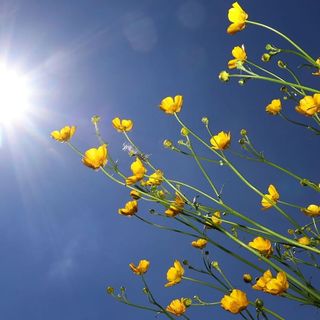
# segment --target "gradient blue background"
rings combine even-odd
[[[128,270],[128,263],[144,258],[152,260],[147,278],[155,295],[165,307],[173,298],[198,294],[205,300],[220,301],[221,293],[183,281],[178,287],[164,288],[166,271],[175,259],[186,259],[199,266],[199,251],[190,246],[190,239],[153,228],[138,221],[118,215],[117,211],[128,199],[128,190],[110,182],[101,173],[86,169],[74,152],[50,138],[50,132],[67,124],[76,125],[78,129],[72,141],[83,151],[98,145],[90,119],[95,113],[102,117],[101,130],[114,157],[128,174],[131,160],[121,149],[124,138],[111,127],[111,120],[116,116],[133,119],[135,125],[131,135],[150,157],[156,167],[163,169],[169,178],[182,178],[205,189],[206,185],[191,160],[163,149],[162,142],[165,138],[179,140],[179,127],[173,118],[162,113],[157,106],[164,97],[182,94],[185,100],[181,117],[208,139],[200,120],[204,115],[210,118],[213,131],[230,130],[233,135],[232,147],[236,149],[240,130],[246,127],[252,139],[270,159],[291,169],[301,175],[319,180],[319,152],[317,137],[311,133],[266,114],[264,108],[273,99],[281,96],[277,86],[252,81],[241,88],[235,80],[223,85],[216,75],[227,66],[233,46],[245,44],[249,59],[258,61],[267,42],[285,47],[285,42],[267,31],[249,26],[242,32],[232,36],[226,34],[228,10],[233,1],[204,0],[120,1],[107,0],[33,1],[0,1],[0,56],[11,65],[18,66],[29,74],[36,92],[33,98],[33,109],[24,123],[1,129],[0,168],[1,175],[0,194],[0,283],[1,289],[0,318],[8,320],[46,320],[155,319],[154,315],[119,304],[104,293],[106,286],[126,286],[131,300],[145,303],[141,281]],[[252,20],[264,22],[291,36],[314,57],[319,57],[318,28],[320,1],[254,1],[242,0],[241,4]],[[245,188],[226,168],[213,165],[207,167],[218,186],[224,185],[224,196],[227,201],[243,212],[283,232],[288,228],[276,211],[260,212],[260,199]],[[240,169],[264,191],[270,183],[276,184],[283,200],[303,205],[320,202],[314,191],[303,188],[295,181],[263,165],[237,161]],[[287,319],[319,318],[319,312],[311,308],[289,303],[279,297],[271,297],[254,291],[242,284],[241,275],[247,268],[213,248],[209,251],[237,286],[247,291],[250,299],[262,297],[269,308],[273,308]],[[194,319],[224,319],[237,318],[218,307],[213,308],[189,309],[187,315]],[[288,102],[283,109],[295,119],[305,120],[293,111],[294,104]],[[305,223],[309,220],[296,210],[289,209],[290,214]],[[302,70],[303,77],[316,87],[320,78],[310,81],[310,71]],[[148,217],[149,205],[143,204],[139,210],[140,215]],[[240,248],[225,242],[229,248],[246,255]],[[319,286],[319,275],[312,278]],[[189,276],[199,277],[188,271]]]

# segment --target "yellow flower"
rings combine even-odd
[[[229,131],[228,133],[226,132],[222,131],[215,135],[210,139],[210,143],[212,144],[212,148],[216,150],[224,150],[228,148],[230,144],[231,139],[231,135]]]
[[[246,52],[245,51],[244,46],[240,47],[241,46],[235,46],[232,51],[232,56],[236,59],[233,59],[228,62],[228,67],[229,69],[233,69],[237,68],[238,64],[240,63],[242,64],[247,58]]]
[[[276,278],[273,278],[272,274],[270,270],[268,270],[262,275],[264,276],[260,277],[256,283],[252,288],[256,290],[260,290],[273,295],[279,295],[285,292],[289,288],[289,284],[285,273],[281,271],[277,274]]]
[[[148,260],[140,260],[138,266],[136,266],[132,263],[129,264],[130,269],[136,274],[139,275],[145,274],[148,271],[150,263]]]
[[[169,304],[166,308],[166,312],[167,311],[177,316],[180,316],[185,313],[186,309],[186,306],[184,302],[185,299],[183,298],[179,299],[176,299],[171,301],[170,306]]]
[[[234,34],[239,31],[243,30],[245,27],[246,20],[248,19],[248,15],[241,7],[238,3],[239,2],[235,2],[229,10],[228,13],[228,18],[230,22],[232,22],[227,29],[227,33],[230,34]]]
[[[131,216],[135,214],[138,210],[138,204],[136,200],[134,200],[126,203],[124,208],[120,208],[118,211],[118,213],[126,216]]]
[[[264,195],[264,196],[261,201],[261,206],[262,204],[263,209],[268,209],[272,207],[272,206],[276,204],[280,197],[280,196],[277,190],[273,184],[269,185],[268,190],[269,193]]]
[[[281,111],[282,107],[281,100],[279,99],[274,99],[270,104],[266,106],[266,112],[272,115],[276,115]]]
[[[302,212],[307,215],[311,217],[316,217],[320,215],[320,206],[314,204],[310,204],[307,208],[302,209]]]
[[[307,96],[300,100],[299,105],[295,108],[297,112],[306,116],[312,116],[316,114],[316,113],[320,111],[320,94],[317,94],[317,93],[312,96]]]
[[[258,251],[264,256],[268,258],[270,257],[273,251],[271,242],[267,239],[265,239],[259,236],[260,237],[256,237],[253,241],[248,244],[250,247]]]
[[[76,127],[74,126],[64,126],[59,132],[58,130],[54,131],[51,132],[51,137],[56,140],[63,143],[64,142],[66,142],[70,140],[74,134],[76,130]]]
[[[131,170],[133,174],[133,175],[127,178],[126,179],[126,183],[127,185],[131,185],[143,179],[144,176],[146,172],[147,171],[142,162],[139,158],[135,158],[137,159],[131,164]]]
[[[311,241],[309,237],[304,236],[302,237],[298,239],[297,238],[298,243],[303,244],[301,245],[306,245],[306,246],[310,245]]]
[[[182,212],[184,205],[184,201],[182,197],[177,193],[176,192],[176,196],[174,201],[170,206],[165,212],[166,216],[170,217],[174,217],[175,216],[181,212]]]
[[[249,302],[246,295],[247,294],[242,291],[237,289],[233,289],[230,295],[225,295],[221,300],[221,306],[226,310],[234,314],[236,314],[240,312],[245,309],[249,304]]]
[[[112,120],[113,127],[119,132],[127,132],[131,130],[133,126],[133,121],[131,120],[126,120],[128,119],[119,120],[121,119],[117,117]]]
[[[222,222],[221,217],[221,215],[220,211],[215,211],[217,212],[214,212],[211,218],[212,223],[216,226],[220,226]]]
[[[163,180],[163,172],[161,170],[157,170],[152,174],[150,175],[148,180],[145,184],[149,186],[157,186],[161,184]]]
[[[202,249],[207,245],[208,241],[206,239],[200,238],[195,241],[191,241],[193,242],[191,243],[193,247],[200,249]]]
[[[132,190],[130,193],[130,196],[135,200],[137,200],[141,198],[141,193],[136,190]]]
[[[184,274],[184,269],[181,264],[178,260],[175,260],[173,266],[169,268],[169,269],[167,272],[167,277],[168,283],[165,284],[165,287],[173,286],[174,285],[180,283]]]
[[[106,144],[104,144],[97,148],[92,148],[86,151],[82,160],[83,164],[90,168],[94,169],[98,169],[101,167],[105,166],[107,162],[107,154],[108,156],[107,148]]]
[[[183,96],[179,95],[177,95],[173,98],[174,97],[167,97],[162,100],[160,104],[160,109],[164,111],[165,113],[172,114],[178,112],[180,112],[183,102]]]

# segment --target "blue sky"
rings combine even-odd
[[[207,188],[191,160],[163,149],[162,142],[166,138],[178,141],[180,128],[173,118],[162,113],[157,106],[165,96],[184,95],[184,104],[181,117],[203,136],[207,135],[200,121],[204,115],[210,118],[213,131],[230,130],[235,137],[232,146],[236,149],[240,129],[246,128],[252,139],[271,160],[319,182],[317,136],[266,114],[264,108],[272,99],[280,97],[277,86],[252,81],[242,87],[233,81],[223,85],[217,76],[226,66],[234,46],[245,44],[249,58],[258,62],[267,42],[283,46],[285,42],[266,31],[249,26],[242,32],[232,36],[226,34],[228,10],[233,1],[203,0],[124,1],[102,0],[53,1],[0,1],[0,56],[9,66],[17,66],[30,76],[34,90],[32,110],[23,122],[1,127],[0,166],[1,177],[0,226],[0,282],[2,289],[0,315],[3,320],[48,320],[153,319],[154,315],[119,304],[105,294],[106,285],[126,286],[130,298],[143,302],[142,283],[129,271],[128,264],[143,258],[151,259],[151,268],[146,278],[164,306],[175,297],[199,294],[209,300],[220,301],[221,294],[185,282],[173,288],[163,288],[166,271],[175,259],[187,259],[199,264],[199,252],[190,246],[190,239],[157,229],[117,214],[118,209],[128,200],[128,190],[110,182],[100,173],[84,167],[77,155],[64,145],[50,139],[50,132],[67,124],[78,126],[73,141],[82,151],[98,145],[90,119],[95,113],[101,116],[101,130],[112,154],[129,174],[130,159],[121,149],[125,138],[111,127],[111,120],[116,116],[133,119],[135,128],[130,135],[159,168],[172,178],[186,180]],[[240,2],[254,21],[261,21],[286,33],[315,57],[319,57],[319,45],[315,36],[320,6],[318,1],[244,1]],[[276,212],[261,213],[259,206],[260,199],[252,194],[224,167],[212,166],[207,169],[224,189],[225,197],[240,210],[254,216],[262,214],[267,224],[285,232],[286,228]],[[262,189],[275,182],[285,199],[301,205],[319,201],[318,196],[282,174],[261,165],[238,161],[239,168]],[[320,314],[312,309],[285,302],[280,297],[262,297],[287,318],[316,318]],[[246,288],[240,279],[246,268],[242,265],[235,271],[234,262],[213,247],[212,258],[219,261],[236,285]],[[187,312],[195,319],[230,319],[230,314],[217,307]],[[318,86],[319,79],[311,80],[306,70],[301,73],[314,87]],[[288,113],[298,120],[292,104],[287,103]],[[139,212],[147,217],[148,206],[143,204]],[[261,295],[247,288],[251,299]]]

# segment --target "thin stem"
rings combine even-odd
[[[276,79],[271,78],[257,75],[255,76],[240,74],[230,74],[229,77],[242,78],[248,78],[252,79],[252,78],[260,80],[263,80],[280,84],[286,86],[286,85],[289,86],[297,88],[300,88],[309,91],[309,92],[320,93],[320,91],[313,88],[308,87],[301,85],[296,84],[291,82],[283,81]]]
[[[314,59],[308,54],[299,46],[292,40],[290,38],[279,31],[273,28],[258,22],[247,20],[246,22],[251,24],[259,26],[267,29],[277,34],[281,37],[283,38],[296,48],[296,49],[302,53],[306,60],[312,64],[313,65],[317,66],[317,65]]]

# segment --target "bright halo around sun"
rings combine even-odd
[[[27,112],[30,107],[30,103],[31,89],[26,75],[20,74],[16,69],[10,69],[7,65],[0,64],[0,124],[7,125],[14,125],[15,121],[20,121],[25,116]]]

